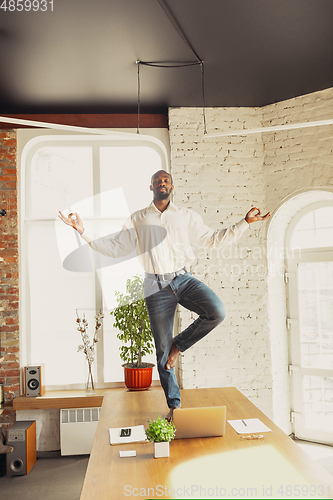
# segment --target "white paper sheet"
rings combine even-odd
[[[138,442],[147,442],[148,440],[146,436],[145,429],[144,425],[140,425],[138,426],[124,426],[120,428],[110,428],[109,431],[110,444],[124,444]],[[127,437],[120,437],[121,429],[131,429],[131,436]]]
[[[130,450],[128,451],[119,451],[119,455],[121,458],[134,457],[136,456],[136,450]]]
[[[247,434],[267,432],[272,432],[269,428],[257,418],[250,419],[228,420],[228,422],[234,429],[238,434]]]

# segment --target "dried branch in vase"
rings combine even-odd
[[[97,337],[98,330],[102,327],[104,315],[101,311],[95,316],[95,328],[94,335],[90,344],[90,339],[87,330],[89,325],[83,312],[83,319],[80,318],[76,309],[77,320],[76,318],[77,329],[81,334],[82,344],[78,346],[78,352],[83,351],[86,356],[88,363],[88,368],[89,372],[86,386],[86,390],[89,391],[90,386],[93,392],[94,390],[94,384],[92,370],[92,364],[95,358],[95,345],[99,340]]]

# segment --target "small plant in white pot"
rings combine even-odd
[[[173,422],[169,422],[165,419],[163,419],[160,415],[155,421],[149,420],[149,425],[147,429],[146,428],[146,433],[148,440],[154,442],[154,457],[156,458],[169,457],[170,453],[169,448],[169,442],[175,437],[175,433],[176,429]]]

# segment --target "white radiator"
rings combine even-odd
[[[60,409],[60,429],[61,455],[67,455],[90,454],[97,426],[101,408],[82,408],[78,409]]]

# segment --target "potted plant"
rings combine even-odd
[[[148,313],[145,302],[143,292],[143,280],[141,276],[137,275],[132,278],[128,279],[126,283],[126,294],[115,291],[117,306],[111,312],[115,320],[113,326],[119,330],[117,337],[123,344],[120,348],[120,356],[123,361],[125,384],[130,390],[147,390],[150,386],[152,382],[152,371],[155,364],[142,362],[144,356],[153,352],[153,337],[151,331]]]
[[[174,439],[176,430],[174,425],[172,421],[168,422],[165,418],[163,420],[160,415],[155,421],[149,420],[149,425],[147,429],[146,428],[146,433],[148,440],[154,442],[154,458],[169,457],[170,454],[169,449],[169,442]]]

